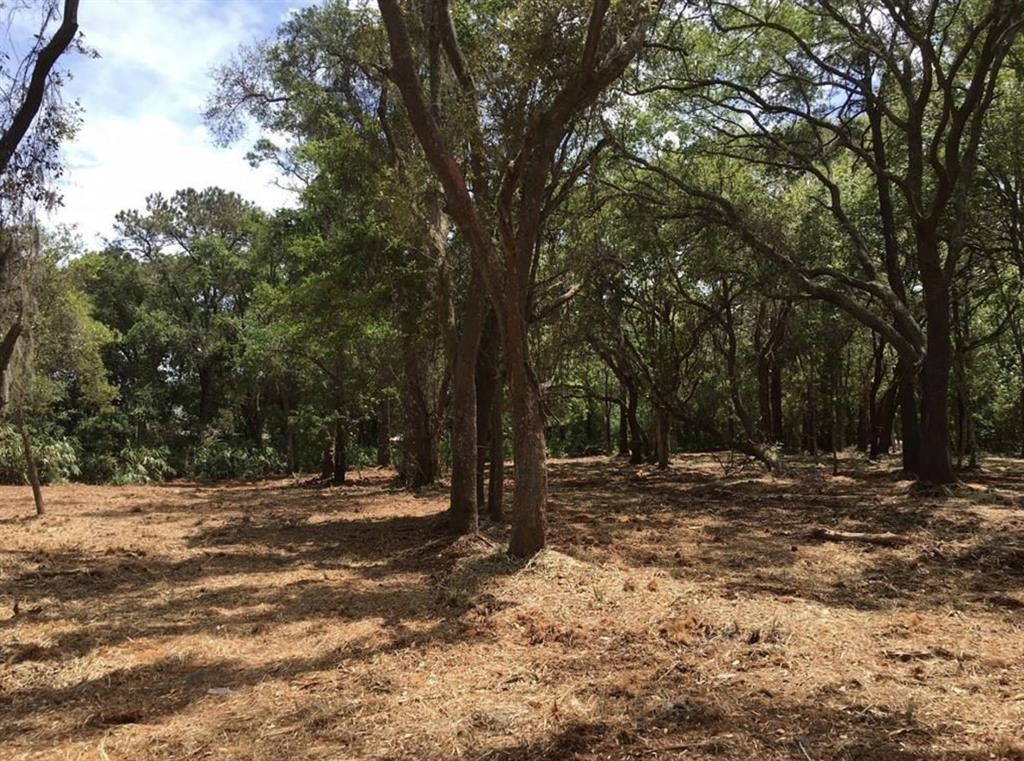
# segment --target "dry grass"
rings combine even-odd
[[[48,489],[50,513],[39,521],[21,519],[31,503],[24,489],[0,488],[0,759],[670,759],[881,759],[937,761],[1024,758],[1024,462],[992,459],[948,499],[914,495],[889,469],[846,464],[841,477],[804,463],[773,479],[752,471],[726,478],[712,457],[680,457],[665,475],[598,458],[552,465],[551,549],[524,565],[502,555],[503,527],[454,541],[440,531],[443,491],[413,496],[390,488],[386,474],[367,475],[354,486],[312,491],[285,481],[221,486],[101,487],[63,486]],[[817,529],[896,532],[907,540],[900,548],[821,541]]]

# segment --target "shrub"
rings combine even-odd
[[[196,449],[190,468],[190,475],[201,479],[220,480],[239,478],[253,478],[284,473],[286,469],[286,465],[280,453],[270,448],[257,448],[249,446],[241,446],[217,436],[207,436]]]
[[[79,475],[80,471],[76,449],[71,440],[63,435],[47,434],[33,434],[33,449],[40,480],[44,484],[66,481]],[[2,424],[0,428],[0,483],[15,485],[25,483],[27,478],[22,442],[19,432],[11,424]]]

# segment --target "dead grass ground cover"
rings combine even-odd
[[[840,477],[806,462],[773,479],[752,470],[727,477],[712,457],[678,457],[669,473],[657,473],[601,458],[552,464],[551,546],[527,565],[502,556],[503,529],[454,542],[437,530],[443,490],[413,496],[391,488],[388,473],[363,474],[357,485],[313,491],[288,481],[210,486],[187,484],[124,488],[61,486],[48,489],[49,515],[25,521],[31,502],[24,489],[0,488],[0,759],[669,759],[878,759],[938,761],[1024,758],[1024,462],[992,459],[948,498],[914,496],[889,468],[845,462]],[[898,533],[899,546],[823,541],[817,530]]]

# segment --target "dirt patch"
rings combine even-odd
[[[388,473],[364,474],[356,485],[312,491],[287,481],[209,486],[190,484],[121,488],[62,486],[47,489],[49,514],[39,521],[21,518],[32,509],[26,489],[0,488],[0,759],[669,759],[1024,759],[1024,461],[993,460],[949,495],[917,495],[888,468],[845,461],[840,477],[804,462],[771,479],[751,470],[729,478],[713,457],[678,457],[666,474],[600,457],[552,464],[551,548],[525,564],[503,555],[506,526],[487,526],[482,536],[453,540],[442,531],[443,489],[416,496],[393,489]],[[898,535],[892,543],[856,540],[860,534]]]

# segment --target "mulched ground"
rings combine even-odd
[[[527,759],[924,760],[1024,759],[1024,461],[990,459],[950,494],[919,495],[890,468],[844,459],[839,477],[809,462],[793,463],[777,478],[709,456],[685,456],[665,474],[606,458],[554,462],[551,471],[550,549],[528,563],[510,561],[501,551],[507,528],[486,525],[482,535],[454,540],[442,532],[443,488],[412,496],[393,487],[389,472],[363,472],[355,485],[315,490],[287,480],[248,484],[123,487],[54,486],[46,490],[49,514],[33,521],[28,490],[0,487],[0,759]],[[896,534],[894,546],[825,539],[822,531]]]

